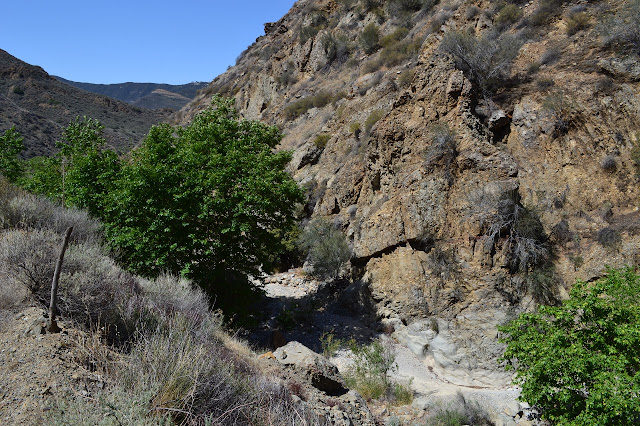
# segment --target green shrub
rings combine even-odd
[[[317,134],[314,140],[314,144],[317,148],[324,149],[328,141],[330,140],[331,136],[330,134],[322,133],[321,134]]]
[[[349,342],[349,347],[353,354],[353,363],[349,370],[345,375],[345,380],[348,387],[357,390],[366,400],[379,399],[386,395],[391,389],[392,383],[388,377],[388,373],[398,368],[395,362],[395,355],[390,347],[377,340],[368,345],[359,345],[353,340]]]
[[[384,59],[381,56],[376,58],[369,60],[363,64],[362,69],[362,74],[367,74],[372,73],[377,71],[382,67],[384,63]]]
[[[307,258],[313,267],[313,274],[323,278],[335,279],[339,276],[342,266],[351,258],[351,250],[343,233],[336,229],[325,218],[315,218],[306,226],[300,238],[298,243],[301,249],[307,254]]]
[[[496,16],[494,22],[500,27],[505,28],[510,26],[519,20],[523,15],[523,13],[519,6],[509,3],[503,6]]]
[[[566,31],[567,35],[572,36],[578,32],[588,28],[590,24],[590,20],[589,15],[585,12],[580,12],[571,15],[568,19],[566,23]]]
[[[320,91],[315,95],[311,98],[313,106],[313,107],[317,108],[321,108],[327,105],[332,102],[333,96],[328,92],[324,91]]]
[[[359,37],[361,45],[366,53],[371,54],[379,49],[379,28],[373,23],[369,23],[363,30]]]
[[[571,425],[635,424],[640,414],[640,384],[637,379],[640,372],[637,350],[640,344],[640,277],[630,267],[619,270],[609,269],[605,277],[592,284],[577,282],[571,290],[569,299],[561,307],[540,306],[537,312],[523,314],[498,330],[505,336],[500,340],[508,345],[501,359],[509,370],[515,370],[515,383],[521,386],[522,399],[538,409],[542,417],[554,424]]]
[[[440,46],[441,50],[454,56],[458,65],[467,75],[469,79],[477,84],[482,91],[490,91],[499,85],[501,81],[508,77],[510,72],[512,63],[519,51],[522,43],[519,39],[509,34],[503,34],[499,36],[494,33],[488,33],[481,37],[477,37],[469,33],[454,31],[449,31],[444,36]]]
[[[380,57],[385,65],[388,67],[396,66],[404,63],[417,54],[420,46],[416,44],[411,44],[403,42],[397,42],[382,49],[380,53]]]
[[[531,24],[538,27],[545,26],[551,23],[551,21],[559,16],[562,10],[562,6],[565,0],[541,0],[538,5],[537,9],[533,13],[530,18]]]
[[[574,106],[568,96],[561,90],[556,90],[545,97],[543,104],[543,108],[550,114],[553,121],[554,129],[553,137],[559,137],[566,134],[574,123]]]
[[[345,35],[341,34],[334,35],[332,34],[325,34],[321,40],[322,45],[329,64],[335,61],[342,63],[348,59],[352,48],[351,44]]]
[[[364,126],[366,135],[367,134],[369,134],[372,128],[384,115],[384,111],[379,109],[375,109],[377,110],[372,111],[369,115],[365,121]]]
[[[352,122],[349,127],[349,132],[353,134],[356,138],[356,140],[359,136],[361,132],[361,124],[358,122]]]
[[[331,99],[331,103],[335,106],[339,100],[346,98],[348,95],[348,93],[344,90],[340,90],[333,95]]]
[[[293,120],[299,117],[313,107],[313,100],[310,96],[299,100],[285,107],[285,118],[289,121]]]
[[[392,33],[385,36],[381,38],[379,43],[383,48],[391,45],[405,38],[409,31],[408,29],[401,27],[396,30]]]
[[[336,337],[332,330],[332,332],[325,332],[321,335],[320,340],[324,356],[328,358],[333,357],[339,349],[346,345],[347,342],[341,339]]]
[[[12,93],[16,94],[21,96],[24,95],[24,91],[21,87],[17,86],[14,86],[12,89]]]
[[[398,77],[398,82],[399,86],[404,88],[405,87],[409,86],[411,82],[412,82],[415,75],[415,68],[410,68],[403,71],[402,72]]]
[[[596,241],[604,247],[609,248],[616,248],[621,244],[622,240],[620,233],[616,230],[609,227],[607,227],[600,230],[596,235]]]

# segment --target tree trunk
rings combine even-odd
[[[66,231],[65,237],[55,269],[52,283],[50,304],[49,311],[49,319],[47,329],[48,332],[52,333],[56,333],[61,331],[57,324],[55,319],[56,315],[57,305],[56,307],[57,298],[58,282],[60,275],[65,252],[67,248],[71,234],[73,230],[73,227],[68,227]]]

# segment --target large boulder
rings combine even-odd
[[[320,355],[298,342],[293,341],[277,349],[274,354],[278,362],[286,366],[296,369],[316,388],[330,395],[335,396],[343,395],[348,392],[343,380],[336,366]]]

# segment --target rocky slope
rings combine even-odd
[[[301,0],[278,22],[265,25],[266,33],[242,54],[235,66],[219,77],[176,117],[184,123],[207,105],[212,94],[233,95],[242,115],[280,126],[286,134],[280,148],[294,150],[290,170],[309,193],[306,216],[328,216],[346,233],[354,249],[350,268],[356,286],[373,300],[380,320],[395,329],[395,337],[421,356],[434,360],[434,369],[453,383],[480,385],[507,383],[508,378],[495,362],[501,351],[495,326],[540,303],[554,303],[564,298],[575,279],[592,280],[602,276],[606,265],[636,264],[640,251],[637,168],[639,159],[640,74],[635,53],[611,48],[629,10],[629,2],[578,3],[535,0],[508,6],[484,1],[401,2]],[[518,39],[516,57],[500,64],[493,54],[507,38],[495,30]],[[475,60],[494,66],[490,88],[473,66]]]
[[[67,84],[96,94],[100,94],[123,101],[138,107],[152,109],[166,108],[178,110],[191,101],[196,95],[198,90],[207,86],[207,83],[201,82],[196,82],[180,85],[148,83],[131,83],[133,82],[114,84],[97,84],[77,82],[67,80],[61,77],[54,77]]]
[[[109,144],[121,151],[126,151],[135,145],[148,131],[152,125],[167,120],[172,112],[171,110],[145,110],[105,96],[93,94],[63,83],[46,73],[42,68],[30,65],[0,49],[0,132],[14,126],[23,137],[26,149],[25,156],[48,155],[55,151],[55,142],[61,138],[62,130],[76,117],[88,116],[98,120],[105,126],[105,135]]]

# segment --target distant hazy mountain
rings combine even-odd
[[[173,111],[167,109],[161,110],[151,110],[134,106],[124,102],[102,95],[96,95],[61,82],[48,74],[40,67],[28,64],[0,49],[0,133],[14,125],[24,138],[27,157],[50,154],[55,150],[55,142],[60,140],[63,129],[74,119],[79,116],[88,116],[98,120],[105,126],[105,135],[109,144],[121,151],[126,151],[138,143],[152,125],[168,120]]]
[[[167,108],[178,110],[191,101],[195,97],[198,90],[208,85],[208,83],[202,82],[196,82],[180,85],[161,84],[151,83],[131,83],[131,82],[115,84],[98,84],[75,82],[56,76],[57,79],[67,84],[87,91],[93,93],[105,95],[128,103],[139,107],[152,109],[163,108]]]

